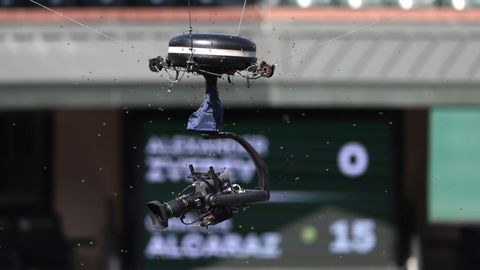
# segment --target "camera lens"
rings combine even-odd
[[[194,202],[192,198],[187,196],[183,196],[167,202],[162,203],[158,201],[152,201],[146,204],[148,209],[148,213],[151,220],[154,229],[164,229],[168,227],[168,219],[172,217],[180,217],[193,208]]]

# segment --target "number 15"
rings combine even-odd
[[[333,222],[329,228],[330,233],[334,235],[334,240],[330,243],[329,248],[330,252],[337,254],[346,254],[353,253],[366,254],[370,252],[375,248],[377,239],[375,233],[375,221],[371,219],[356,219],[351,222],[351,224],[345,219],[341,219]]]

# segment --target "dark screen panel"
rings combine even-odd
[[[52,172],[52,125],[52,113],[48,111],[28,111],[0,111],[0,264],[0,269],[36,269],[43,270],[70,269],[70,248],[62,234],[61,223],[55,214],[52,203],[53,197]]]
[[[0,112],[0,154],[0,209],[4,213],[8,212],[23,213],[29,213],[41,211],[50,211],[51,167],[51,116],[50,112],[30,111],[23,112]]]
[[[256,183],[255,168],[244,152],[232,142],[203,140],[195,134],[185,132],[185,124],[189,111],[165,111],[161,113],[133,112],[128,115],[126,153],[128,160],[125,167],[128,177],[127,191],[130,227],[133,231],[131,247],[134,264],[141,269],[150,269],[158,267],[185,269],[196,267],[273,267],[278,268],[325,267],[338,268],[354,266],[368,267],[385,267],[395,263],[394,249],[396,236],[393,201],[396,166],[395,114],[374,111],[252,110],[227,110],[225,117],[228,121],[225,129],[245,136],[264,159],[271,173],[271,199],[270,203],[251,206],[247,211],[236,214],[234,218],[207,229],[194,226],[185,226],[175,219],[170,220],[170,227],[164,231],[154,233],[147,218],[144,203],[151,200],[170,200],[190,182],[186,177],[189,163],[196,165],[197,170],[205,171],[210,164],[218,171],[227,170],[234,181],[242,186],[253,187]],[[197,216],[191,215],[186,218],[192,220]]]

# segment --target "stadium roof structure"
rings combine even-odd
[[[408,12],[390,9],[365,10],[323,9],[304,10],[281,8],[267,11],[251,10],[247,12],[241,34],[256,41],[258,54],[278,65],[275,77],[268,82],[260,82],[245,96],[243,80],[234,78],[234,86],[224,86],[235,91],[223,99],[231,106],[252,106],[250,100],[255,99],[255,104],[274,107],[287,106],[333,106],[360,107],[364,106],[421,107],[439,104],[480,104],[480,50],[480,10],[459,11],[439,9],[420,9]],[[175,95],[166,94],[167,84],[146,69],[148,58],[165,51],[170,37],[187,29],[186,21],[180,19],[168,21],[163,17],[146,10],[132,14],[130,9],[107,10],[103,12],[72,9],[64,13],[132,47],[122,46],[80,26],[61,19],[57,15],[36,9],[28,21],[24,10],[0,11],[0,45],[0,58],[5,65],[0,65],[0,108],[9,108],[14,106],[35,107],[111,107],[156,105],[167,106],[190,106],[192,90],[201,94],[193,79],[184,79],[190,83],[176,85]],[[234,34],[238,21],[233,15],[238,9],[195,9],[192,14],[194,19],[194,30]],[[186,14],[184,9],[174,9],[172,14]],[[205,14],[217,14],[212,17]]]

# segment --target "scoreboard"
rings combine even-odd
[[[394,187],[397,173],[398,141],[395,134],[399,124],[397,112],[351,110],[347,111],[307,110],[227,110],[225,130],[237,133],[249,141],[266,162],[271,175],[271,202],[252,205],[246,211],[235,214],[234,218],[208,228],[184,225],[177,219],[170,219],[168,230],[153,231],[144,204],[150,200],[168,201],[190,183],[188,164],[194,164],[196,171],[206,171],[212,164],[216,171],[228,171],[233,182],[250,189],[256,185],[255,166],[243,149],[231,140],[204,140],[198,134],[185,132],[185,124],[190,111],[175,110],[159,112],[129,112],[127,117],[125,150],[127,179],[125,189],[130,250],[130,262],[135,269],[167,269],[273,267],[277,269],[298,269],[314,267],[380,269],[396,265],[395,250],[397,238],[395,196]],[[188,213],[186,220],[194,220],[196,215]]]

